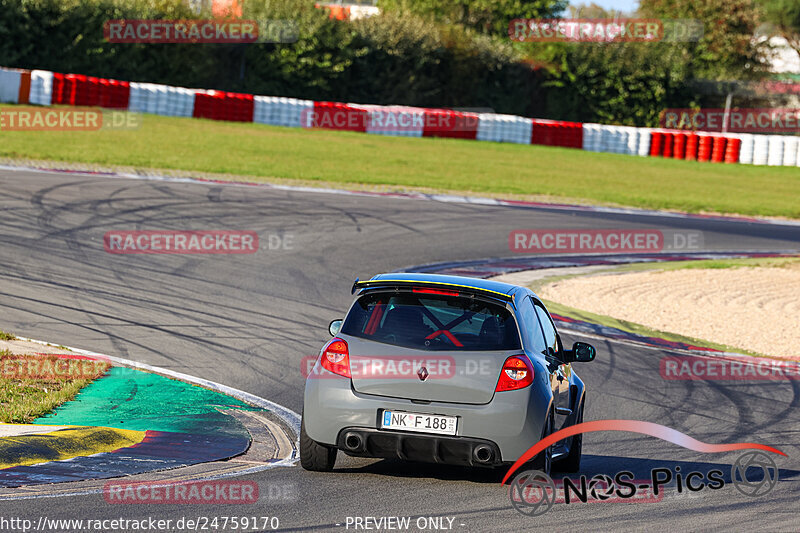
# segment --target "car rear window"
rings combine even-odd
[[[428,350],[482,351],[520,349],[519,335],[513,315],[503,306],[486,300],[457,296],[387,292],[367,294],[358,299],[346,318],[342,328],[344,334],[404,347]]]

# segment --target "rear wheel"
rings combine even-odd
[[[533,469],[542,471],[549,476],[552,469],[552,454],[553,446],[551,445],[537,455],[531,462]],[[541,438],[543,439],[553,433],[555,428],[554,423],[554,418],[551,413],[549,413],[545,422]]]
[[[564,472],[578,472],[580,469],[582,450],[582,434],[579,433],[573,436],[568,455],[562,459],[553,464],[557,470]],[[584,403],[582,402],[577,415],[575,424],[579,424],[583,422],[584,407]]]
[[[300,461],[303,468],[310,471],[331,471],[335,465],[337,450],[335,447],[325,445],[312,440],[307,434],[305,430],[304,421],[301,421],[300,442]]]

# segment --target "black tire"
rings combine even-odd
[[[561,472],[573,473],[579,471],[580,467],[582,452],[582,434],[577,434],[572,437],[572,441],[570,445],[570,450],[566,457],[554,463],[554,468]],[[584,403],[582,402],[577,415],[575,424],[583,423]]]
[[[549,476],[551,474],[553,462],[552,459],[552,452],[553,446],[550,446],[541,452],[531,461],[531,465],[534,470],[538,470],[543,472]],[[554,432],[554,416],[549,412],[542,432],[542,440]]]
[[[301,421],[300,444],[300,459],[301,465],[305,470],[321,472],[328,472],[332,470],[335,464],[337,452],[337,448],[319,443],[313,440],[306,434],[304,423],[305,422]]]

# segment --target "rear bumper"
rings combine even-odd
[[[337,448],[351,456],[378,458],[397,458],[405,460],[464,466],[493,466],[501,463],[501,455],[498,447],[494,442],[484,439],[403,433],[375,429],[355,428],[345,428],[339,434],[337,441]]]
[[[324,378],[308,379],[305,387],[303,419],[307,435],[316,442],[346,450],[337,442],[345,429],[372,430],[382,434],[401,434],[408,437],[401,440],[400,453],[413,454],[416,446],[427,446],[431,436],[427,434],[393,432],[379,429],[379,413],[384,409],[428,414],[458,416],[456,439],[469,442],[490,443],[494,446],[496,461],[513,462],[541,438],[544,421],[553,399],[548,384],[538,375],[529,388],[495,394],[490,403],[481,405],[438,402],[421,403],[406,399],[363,394],[353,390],[350,379],[332,374],[323,369]],[[386,450],[390,445],[376,442],[377,451]],[[462,458],[466,452],[461,450],[452,452]],[[435,460],[436,453],[425,454]],[[446,447],[439,455],[450,453]],[[389,457],[403,457],[396,452]],[[450,445],[454,450],[458,446]]]

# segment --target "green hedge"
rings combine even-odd
[[[565,120],[639,126],[658,126],[659,113],[666,108],[675,107],[681,108],[699,105],[698,97],[689,86],[691,58],[686,52],[683,46],[671,43],[616,43],[610,44],[582,43],[556,47],[553,60],[557,67],[553,68],[546,83],[547,104],[543,116]],[[559,114],[550,117],[554,111]]]
[[[299,41],[289,44],[111,44],[103,39],[103,25],[108,19],[211,18],[209,13],[192,13],[184,0],[0,0],[0,65],[78,73],[111,78],[319,100],[440,107],[492,108],[498,112],[549,118],[637,125],[656,125],[659,111],[666,107],[688,107],[694,103],[685,89],[692,59],[680,45],[628,43],[606,45],[576,44],[511,43],[508,38],[486,35],[464,24],[447,24],[403,11],[391,10],[379,16],[352,22],[331,20],[326,10],[313,7],[317,0],[245,0],[243,18],[260,20],[289,19],[298,23]]]
[[[0,33],[8,37],[0,41],[0,65],[78,73],[111,78],[321,100],[355,101],[365,103],[434,106],[491,107],[503,112],[523,114],[530,111],[528,102],[540,84],[529,67],[521,62],[510,44],[484,37],[459,27],[446,27],[414,17],[388,14],[350,23],[330,19],[326,10],[314,8],[315,0],[251,0],[245,3],[244,18],[261,20],[286,19],[297,21],[301,38],[294,44],[129,44],[107,43],[103,37],[103,24],[108,19],[209,18],[209,13],[195,14],[180,0],[0,0]]]
[[[177,44],[163,45],[111,44],[103,39],[103,27],[106,20],[127,18],[134,19],[153,18],[176,19],[196,16],[179,0],[160,1],[134,0],[0,0],[0,65],[77,73],[128,80],[151,81],[176,85],[195,85],[207,79],[208,73],[218,68],[218,58],[203,46]]]

